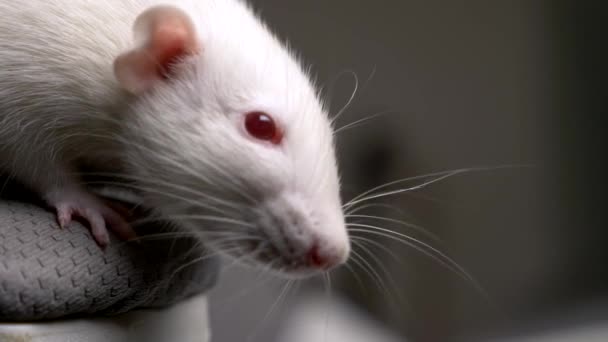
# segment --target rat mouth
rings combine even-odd
[[[305,253],[300,253],[294,248],[285,249],[273,242],[271,238],[260,229],[254,234],[249,234],[247,238],[244,237],[236,241],[224,245],[214,244],[214,249],[240,264],[244,266],[256,269],[284,278],[304,278],[320,274],[329,269],[323,268]],[[273,227],[273,230],[278,228]]]

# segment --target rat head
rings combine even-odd
[[[115,75],[121,86],[135,96],[133,102],[125,116],[125,160],[151,206],[183,227],[199,234],[206,245],[246,262],[268,266],[284,275],[299,276],[327,270],[346,261],[350,250],[339,193],[339,183],[331,124],[308,77],[292,56],[240,1],[222,1],[184,11],[173,7],[154,7],[141,14],[135,22],[136,46],[115,59]]]

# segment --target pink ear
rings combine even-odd
[[[182,10],[168,6],[155,6],[143,12],[135,21],[134,28],[136,42],[141,42],[140,46],[118,56],[114,62],[114,70],[116,78],[122,87],[132,93],[137,94],[147,90],[157,82],[169,76],[170,67],[172,63],[188,55],[198,53],[200,49],[194,26],[188,16]]]

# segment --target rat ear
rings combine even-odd
[[[157,82],[167,77],[171,64],[179,59],[196,53],[200,50],[194,26],[188,15],[181,10],[171,6],[155,6],[145,11],[138,16],[134,24],[134,34],[137,47],[118,56],[114,62],[114,73],[120,85],[126,90],[134,94],[138,94],[148,89]]]

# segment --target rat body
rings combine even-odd
[[[96,170],[116,173],[133,182],[147,205],[185,229],[199,235],[205,244],[242,260],[267,265],[288,275],[300,275],[327,269],[346,261],[350,248],[342,211],[331,124],[311,81],[298,62],[243,2],[236,0],[105,0],[27,0],[19,2],[0,0],[0,168],[38,193],[56,211],[60,225],[68,224],[74,215],[87,219],[96,240],[103,246],[109,242],[107,227],[125,239],[134,235],[125,220],[86,189],[77,173],[81,164]]]

